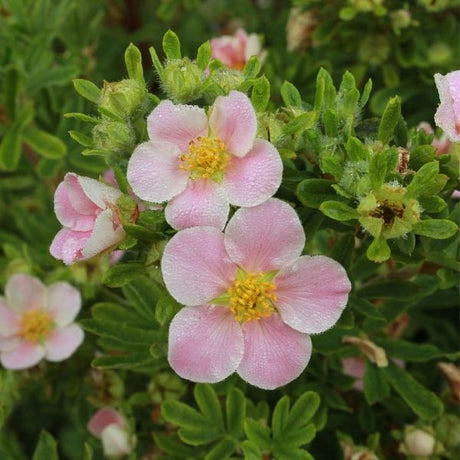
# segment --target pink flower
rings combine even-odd
[[[147,129],[151,140],[137,146],[129,162],[127,176],[134,193],[142,199],[158,203],[170,200],[165,210],[166,219],[173,228],[178,229],[200,225],[209,225],[223,229],[228,216],[229,205],[248,207],[262,203],[275,193],[281,183],[282,164],[278,151],[269,141],[255,138],[257,129],[257,117],[247,95],[233,90],[228,96],[218,96],[208,118],[203,108],[187,105],[175,105],[170,101],[162,101],[147,118]]]
[[[259,206],[238,209],[230,220],[224,233],[213,227],[192,227],[179,232],[167,243],[162,260],[162,271],[166,287],[175,299],[186,306],[173,319],[170,326],[168,359],[171,366],[181,377],[198,382],[219,382],[235,372],[251,384],[264,389],[273,389],[286,384],[299,376],[308,364],[311,353],[310,334],[323,332],[335,324],[346,304],[351,286],[343,267],[332,259],[322,256],[301,256],[305,241],[305,234],[296,212],[287,204],[277,199],[270,199]]]
[[[127,455],[133,450],[133,443],[130,437],[126,420],[118,411],[108,408],[104,408],[97,411],[90,420],[87,426],[88,430],[96,437],[102,439],[104,453],[107,457],[119,457]]]
[[[440,99],[440,104],[435,115],[435,123],[444,130],[450,140],[454,142],[460,142],[460,69],[449,73],[444,76],[440,74],[435,74],[434,77]]]
[[[436,150],[436,154],[439,155],[449,153],[451,143],[447,135],[444,132],[440,138],[434,138],[431,144]],[[417,130],[422,130],[429,134],[434,134],[434,130],[428,122],[422,122],[417,126]]]
[[[65,264],[71,264],[77,261],[90,258],[114,246],[125,238],[125,232],[120,221],[116,203],[118,198],[122,195],[120,191],[96,180],[87,177],[79,176],[73,173],[69,173],[64,176],[64,181],[57,187],[54,198],[55,212],[58,219],[64,227],[57,233],[50,247],[50,252],[55,258],[63,260]]]
[[[226,35],[216,38],[211,39],[211,57],[219,60],[227,66],[236,70],[242,70],[251,56],[258,55],[263,56],[260,40],[257,34],[247,34],[243,29],[238,29],[233,36]]]
[[[17,274],[9,279],[5,288],[5,297],[0,297],[0,362],[6,368],[15,370],[28,368],[35,365],[44,358],[50,361],[57,362],[67,359],[83,341],[84,334],[81,328],[73,322],[81,306],[81,299],[79,291],[66,282],[57,282],[46,287],[36,278],[25,274]]]

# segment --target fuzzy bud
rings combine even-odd
[[[121,457],[127,455],[131,452],[132,448],[128,433],[125,428],[119,425],[114,423],[109,425],[102,430],[101,437],[103,448],[104,454],[109,457]]]
[[[119,82],[104,82],[99,107],[104,110],[122,118],[132,116],[142,108],[146,93],[145,89],[138,81],[131,79],[126,79]]]
[[[128,124],[120,122],[106,120],[95,126],[92,131],[94,144],[96,149],[106,151],[109,153],[122,153],[126,151],[130,152],[133,150],[135,141],[135,135],[132,129]]]
[[[186,103],[194,100],[200,97],[202,92],[202,86],[204,78],[204,73],[198,66],[187,58],[179,59],[169,60],[164,69],[164,73],[162,77],[162,85],[164,90],[170,99],[177,103]]]

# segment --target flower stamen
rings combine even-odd
[[[25,339],[36,343],[46,337],[53,327],[53,322],[51,314],[47,311],[43,309],[34,309],[23,314],[21,318],[20,325],[19,336]]]
[[[234,282],[233,286],[229,288],[228,292],[230,295],[229,305],[231,310],[234,315],[236,320],[242,323],[251,320],[259,320],[262,318],[270,316],[275,310],[273,303],[276,301],[276,295],[272,292],[275,288],[275,284],[271,282],[266,281],[266,277],[263,273],[257,274],[248,273],[238,279]]]
[[[186,171],[190,171],[192,179],[211,179],[218,182],[222,179],[222,173],[231,157],[225,150],[225,145],[223,141],[218,138],[199,137],[195,140],[190,141],[189,145],[189,149],[187,153],[183,153],[180,158],[182,162],[180,168]]]

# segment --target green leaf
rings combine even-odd
[[[460,354],[460,351],[450,352],[444,352],[434,345],[425,343],[415,343],[403,340],[397,339],[376,338],[375,340],[376,344],[384,348],[387,354],[393,358],[397,358],[405,361],[414,362],[425,362],[439,358],[446,358],[450,360],[457,360]]]
[[[307,207],[315,208],[319,208],[322,202],[333,200],[337,198],[337,195],[332,187],[333,181],[322,179],[305,179],[298,184],[297,189],[297,195],[302,204]]]
[[[156,316],[156,305],[164,291],[154,280],[144,275],[145,276],[137,276],[128,283],[123,286],[122,289],[123,294],[133,308],[134,307],[141,316],[150,321]]]
[[[224,438],[215,445],[207,454],[204,458],[204,460],[223,460],[230,457],[236,448],[236,443],[234,439],[228,438]]]
[[[386,319],[375,305],[369,301],[362,298],[354,296],[350,296],[349,300],[348,305],[354,309],[352,310],[359,312],[367,317],[372,319],[383,323],[387,323]]]
[[[46,158],[53,159],[59,159],[65,156],[67,152],[67,148],[63,141],[51,134],[30,126],[23,130],[24,141],[35,151]]]
[[[338,137],[338,129],[339,123],[338,116],[335,110],[334,110],[330,108],[325,111],[324,116],[323,122],[325,131],[325,134],[329,137]]]
[[[423,220],[412,225],[412,229],[415,234],[424,236],[429,237],[435,239],[444,239],[448,238],[452,236],[458,232],[458,226],[453,222],[449,220],[445,219],[426,219],[428,220]]]
[[[383,113],[380,124],[378,130],[378,140],[384,144],[388,143],[392,136],[395,128],[399,121],[401,117],[401,100],[399,96],[390,98],[388,102],[386,107]]]
[[[140,51],[134,44],[130,43],[125,52],[124,58],[129,78],[135,80],[143,86],[145,85],[144,74],[143,76],[142,56]]]
[[[80,79],[74,79],[73,82],[76,91],[83,97],[96,104],[100,102],[99,101],[101,96],[101,91],[95,84],[88,80]]]
[[[288,417],[289,413],[290,403],[289,398],[286,394],[277,403],[273,412],[272,419],[272,424],[271,422],[273,437],[275,438],[279,437],[281,433],[283,433],[286,427]]]
[[[351,161],[356,162],[366,160],[367,156],[366,151],[362,142],[358,138],[354,137],[349,137],[346,144],[346,149],[348,157]]]
[[[165,435],[154,432],[153,435],[156,445],[163,451],[178,458],[184,459],[193,457],[195,449],[185,445],[177,436],[173,434],[169,434]]]
[[[168,30],[163,37],[162,44],[164,52],[168,59],[181,59],[181,49],[180,42],[178,37],[172,30]]]
[[[94,367],[104,369],[125,369],[129,370],[139,367],[151,366],[154,362],[152,356],[145,353],[130,353],[124,355],[104,356],[95,358],[90,364]]]
[[[372,81],[370,78],[366,83],[362,92],[361,97],[358,103],[358,107],[361,109],[365,106],[369,99],[370,94],[372,90]]]
[[[422,166],[417,172],[410,183],[407,187],[406,197],[416,197],[420,194],[426,196],[426,187],[432,182],[433,182],[438,175],[439,169],[439,165],[438,161],[432,161]]]
[[[266,108],[270,98],[270,84],[268,80],[264,75],[255,81],[252,89],[251,98],[252,105],[253,105],[256,112],[263,112]]]
[[[429,196],[423,197],[418,199],[419,202],[423,209],[427,213],[438,213],[442,211],[442,210],[446,208],[447,204],[443,199],[438,196]]]
[[[300,133],[307,129],[312,128],[315,123],[316,113],[314,112],[306,112],[297,116],[288,122],[283,128],[283,133],[287,135],[296,134]]]
[[[243,70],[243,74],[246,80],[250,79],[255,78],[260,71],[261,67],[261,64],[257,56],[251,56],[249,60],[247,61]]]
[[[208,41],[204,42],[198,49],[197,51],[196,64],[201,70],[205,70],[207,67],[209,63],[211,56],[211,47],[209,39]]]
[[[434,161],[436,157],[436,150],[433,146],[429,145],[421,145],[411,149],[410,156],[408,166],[412,169],[418,170],[426,163]]]
[[[361,297],[373,299],[384,298],[399,300],[409,300],[417,295],[421,288],[415,283],[409,281],[399,280],[397,281],[387,280],[371,284],[362,288],[359,292],[359,296]]]
[[[195,385],[194,392],[194,396],[199,408],[203,414],[215,427],[221,431],[224,431],[223,416],[221,407],[215,391],[211,385],[199,383]]]
[[[163,326],[169,323],[175,315],[182,307],[168,292],[163,292],[160,297],[156,304],[155,311],[155,316],[158,322]]]
[[[251,442],[251,441],[246,440],[241,443],[242,450],[243,448],[244,458],[246,460],[260,460],[262,457],[261,451],[257,444],[255,442]]]
[[[423,420],[431,421],[436,419],[443,413],[444,409],[442,401],[432,392],[428,390],[416,380],[409,373],[390,362],[386,368],[382,368],[382,372],[387,380],[404,401],[405,401],[415,414]]]
[[[18,130],[14,127],[9,130],[3,138],[0,145],[0,168],[4,170],[11,171],[15,170],[19,163],[21,156],[21,137]]]
[[[293,405],[289,414],[288,421],[288,426],[290,426],[308,423],[312,418],[318,409],[319,408],[320,400],[318,393],[311,391],[307,391],[301,395]]]
[[[68,85],[74,77],[78,75],[80,71],[79,67],[72,65],[62,65],[57,67],[44,69],[42,71],[34,73],[33,78],[28,79],[27,90],[30,93],[34,92],[42,88],[47,88],[56,85]]]
[[[68,132],[71,138],[77,142],[81,145],[87,147],[91,147],[93,144],[93,139],[85,134],[84,135],[83,133],[73,130],[68,131]]]
[[[245,397],[241,390],[235,387],[231,387],[226,398],[226,414],[227,430],[234,438],[239,439],[243,436],[243,424],[246,414],[246,402]]]
[[[248,439],[256,445],[263,450],[270,450],[271,446],[270,429],[266,426],[257,421],[250,418],[247,418],[244,423],[244,429]]]
[[[139,262],[131,262],[127,263],[120,263],[115,265],[111,267],[104,273],[102,281],[105,284],[110,287],[120,287],[128,283],[134,279],[139,276],[145,275],[146,272],[143,264]]]
[[[41,431],[38,442],[33,455],[32,460],[58,460],[57,445],[55,440],[49,433],[45,431]]]
[[[294,85],[288,81],[285,80],[282,85],[280,90],[283,101],[286,106],[299,107],[299,109],[302,105],[302,101],[300,93]]]
[[[370,405],[383,400],[390,395],[390,388],[381,371],[380,368],[373,363],[366,359],[365,366],[365,371],[363,379],[364,387],[364,394],[367,401]]]
[[[342,221],[346,221],[359,218],[359,214],[356,209],[352,208],[344,203],[336,201],[324,201],[320,206],[320,210],[328,217],[335,220]]]
[[[381,235],[377,236],[369,246],[366,253],[368,259],[374,262],[379,263],[383,262],[389,259],[391,255],[391,250],[385,238]]]
[[[18,69],[14,68],[10,68],[5,71],[3,78],[3,94],[5,98],[5,106],[10,120],[14,120],[16,116],[16,111],[18,100],[20,93],[23,81],[23,75]]]

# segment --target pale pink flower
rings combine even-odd
[[[247,62],[252,56],[257,55],[263,58],[264,54],[262,51],[261,43],[258,34],[247,34],[247,32],[242,29],[238,29],[233,36],[227,35],[211,39],[211,57],[219,60],[227,66],[236,70],[242,70]]]
[[[282,162],[277,150],[268,140],[256,139],[257,121],[255,112],[248,97],[241,92],[233,91],[227,96],[218,96],[208,117],[204,109],[197,106],[175,105],[169,100],[161,102],[147,118],[147,130],[151,140],[137,146],[128,164],[127,176],[134,193],[142,199],[157,203],[169,201],[165,211],[166,220],[173,228],[178,229],[200,225],[209,225],[223,229],[228,216],[230,205],[248,207],[260,204],[273,195],[280,185],[282,176]]]
[[[450,147],[451,147],[451,143],[446,133],[443,133],[440,138],[434,138],[431,144],[436,150],[436,154],[439,155],[449,153]],[[422,122],[417,126],[417,130],[422,130],[429,134],[434,134],[434,131],[431,125],[427,122]]]
[[[5,297],[0,297],[0,362],[6,368],[15,370],[28,368],[35,365],[44,358],[50,361],[57,362],[67,359],[83,341],[84,334],[80,326],[73,322],[81,307],[81,299],[79,291],[66,282],[57,282],[45,287],[38,279],[26,274],[18,274],[11,277],[8,281],[5,288]]]
[[[300,375],[307,365],[311,354],[311,340],[308,334],[324,332],[335,324],[346,305],[351,285],[342,266],[330,258],[322,256],[301,256],[305,241],[305,235],[300,221],[294,209],[282,201],[271,198],[259,206],[238,209],[230,220],[224,233],[213,227],[192,227],[179,232],[167,243],[162,260],[162,272],[167,289],[177,301],[185,305],[173,319],[170,326],[168,359],[171,366],[181,377],[198,382],[219,382],[235,372],[251,384],[264,389],[273,389],[288,383]]]
[[[93,179],[68,172],[56,190],[54,198],[55,213],[59,221],[64,227],[57,233],[50,247],[50,252],[55,258],[63,260],[65,264],[71,264],[77,261],[90,258],[114,246],[124,239],[125,233],[119,217],[116,201],[123,194],[116,189]]]
[[[97,411],[90,420],[87,427],[91,434],[102,440],[104,454],[109,457],[120,457],[128,455],[133,450],[133,443],[130,437],[127,423],[124,417],[116,410],[109,408],[104,408]]]
[[[440,104],[434,117],[436,125],[443,129],[451,141],[456,142],[460,142],[460,69],[449,73],[444,76],[440,74],[435,74],[434,77],[440,99]]]

